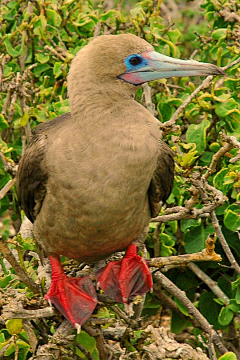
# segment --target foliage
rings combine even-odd
[[[235,1],[218,0],[205,0],[202,5],[201,20],[197,25],[195,15],[190,9],[181,15],[176,25],[167,26],[160,15],[159,4],[154,8],[152,0],[145,0],[132,6],[129,12],[124,9],[105,9],[102,4],[96,5],[90,1],[56,0],[52,1],[40,0],[33,2],[18,0],[14,1],[4,1],[0,7],[0,128],[1,132],[0,149],[7,163],[13,165],[18,163],[30,131],[38,124],[49,120],[70,110],[67,95],[67,76],[71,61],[78,51],[92,39],[94,34],[132,32],[152,43],[157,51],[173,57],[190,57],[194,49],[198,50],[195,59],[225,66],[240,56],[239,40],[240,32],[239,20],[231,14],[239,12]],[[200,91],[177,119],[175,131],[165,134],[165,139],[176,152],[176,172],[174,188],[168,202],[168,207],[182,206],[191,198],[192,175],[198,171],[202,177],[214,156],[225,143],[221,131],[240,140],[240,71],[239,64],[228,69],[224,78],[216,77],[210,88]],[[240,315],[240,277],[231,267],[224,251],[217,241],[217,251],[223,258],[221,265],[212,262],[197,264],[208,275],[229,298],[229,302],[218,297],[190,271],[168,270],[167,275],[190,299],[214,328],[221,331],[226,338],[230,332],[235,334],[234,347],[239,341],[239,323],[233,320]],[[240,162],[231,163],[231,159],[237,155],[237,148],[232,148],[219,159],[215,170],[208,178],[208,184],[221,191],[226,198],[225,203],[215,210],[224,235],[237,261],[240,259],[240,243],[236,232],[240,229],[239,203],[240,175]],[[196,219],[174,220],[160,226],[157,240],[161,257],[204,250],[206,237],[214,232],[211,218],[200,216]],[[1,200],[0,214],[2,223],[0,233],[5,240],[10,240],[9,248],[17,251],[21,264],[32,279],[37,280],[37,258],[28,253],[36,249],[31,240],[24,241],[14,233],[19,227],[21,215],[16,196],[16,191],[13,187]],[[183,78],[168,80],[158,80],[150,84],[159,121],[163,124],[169,120],[175,111],[196,88],[202,79]],[[7,321],[6,327],[1,325],[0,338],[0,350],[6,346],[4,355],[12,360],[17,350],[19,359],[24,360],[29,358],[32,352],[29,340],[20,320]],[[7,268],[5,262],[1,259],[2,272],[0,280],[0,289],[7,294],[10,288],[26,291],[25,287],[18,279],[12,268]],[[123,345],[129,351],[141,351],[147,342],[141,333],[135,330],[128,338],[123,339]],[[188,327],[191,317],[183,306],[174,298],[179,309],[189,320],[179,320],[180,315],[172,311],[172,331],[178,333]],[[95,340],[83,331],[77,339],[91,354],[94,359],[99,358]],[[154,295],[148,294],[143,312],[145,316],[157,316],[161,305]],[[14,176],[14,172],[7,170],[5,162],[0,162],[0,183],[2,189]],[[147,242],[149,254],[155,256],[156,244],[154,238],[157,225],[151,222]],[[116,318],[115,313],[105,308],[99,307],[96,317]],[[54,333],[60,321],[56,319],[47,321],[49,334]],[[34,305],[34,295],[27,289],[28,306]],[[196,338],[195,345],[203,347],[199,340],[197,328],[193,329]],[[235,359],[234,354],[229,352],[218,359]],[[199,198],[195,206],[200,210],[204,205],[204,199]],[[142,89],[137,92],[137,100],[142,101]],[[83,359],[87,358],[78,348],[77,355]]]

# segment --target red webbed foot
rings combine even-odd
[[[52,280],[50,289],[44,297],[47,300],[53,303],[56,307],[63,315],[69,321],[79,330],[81,325],[90,317],[93,311],[97,304],[97,298],[96,294],[95,289],[91,280],[88,276],[84,277],[74,278],[69,278],[64,272],[62,266],[60,262],[59,256],[53,254],[49,256],[51,264],[52,270]]]
[[[146,260],[137,254],[137,246],[131,244],[128,248],[125,255],[121,261],[110,262],[105,268],[98,270],[95,276],[97,280],[99,285],[109,297],[117,302],[121,302],[129,304],[135,296],[144,294],[153,288],[152,277],[147,264]]]

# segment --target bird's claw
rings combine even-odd
[[[74,326],[76,328],[77,332],[77,334],[80,334],[81,330],[81,325],[77,323],[75,323]]]

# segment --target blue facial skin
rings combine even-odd
[[[135,54],[131,54],[133,55],[128,56],[124,61],[127,68],[126,73],[129,72],[136,71],[144,67],[145,66],[149,65],[149,61],[141,56],[142,55]],[[132,62],[134,63],[131,63]]]

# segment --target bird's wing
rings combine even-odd
[[[33,136],[19,164],[17,176],[17,191],[20,204],[21,207],[30,221],[33,222],[40,210],[46,193],[46,186],[48,178],[47,169],[44,169],[43,162],[46,152],[48,140],[48,132],[57,128],[67,121],[69,121],[71,117],[70,113],[66,113],[48,122],[43,123],[36,127],[33,133]]]
[[[174,153],[168,145],[163,142],[160,143],[157,165],[150,183],[149,190],[148,189],[150,207],[151,211],[151,216],[154,217],[158,216],[161,206],[160,202],[164,203],[167,199],[171,193],[173,187],[174,175],[174,158],[173,160]]]

